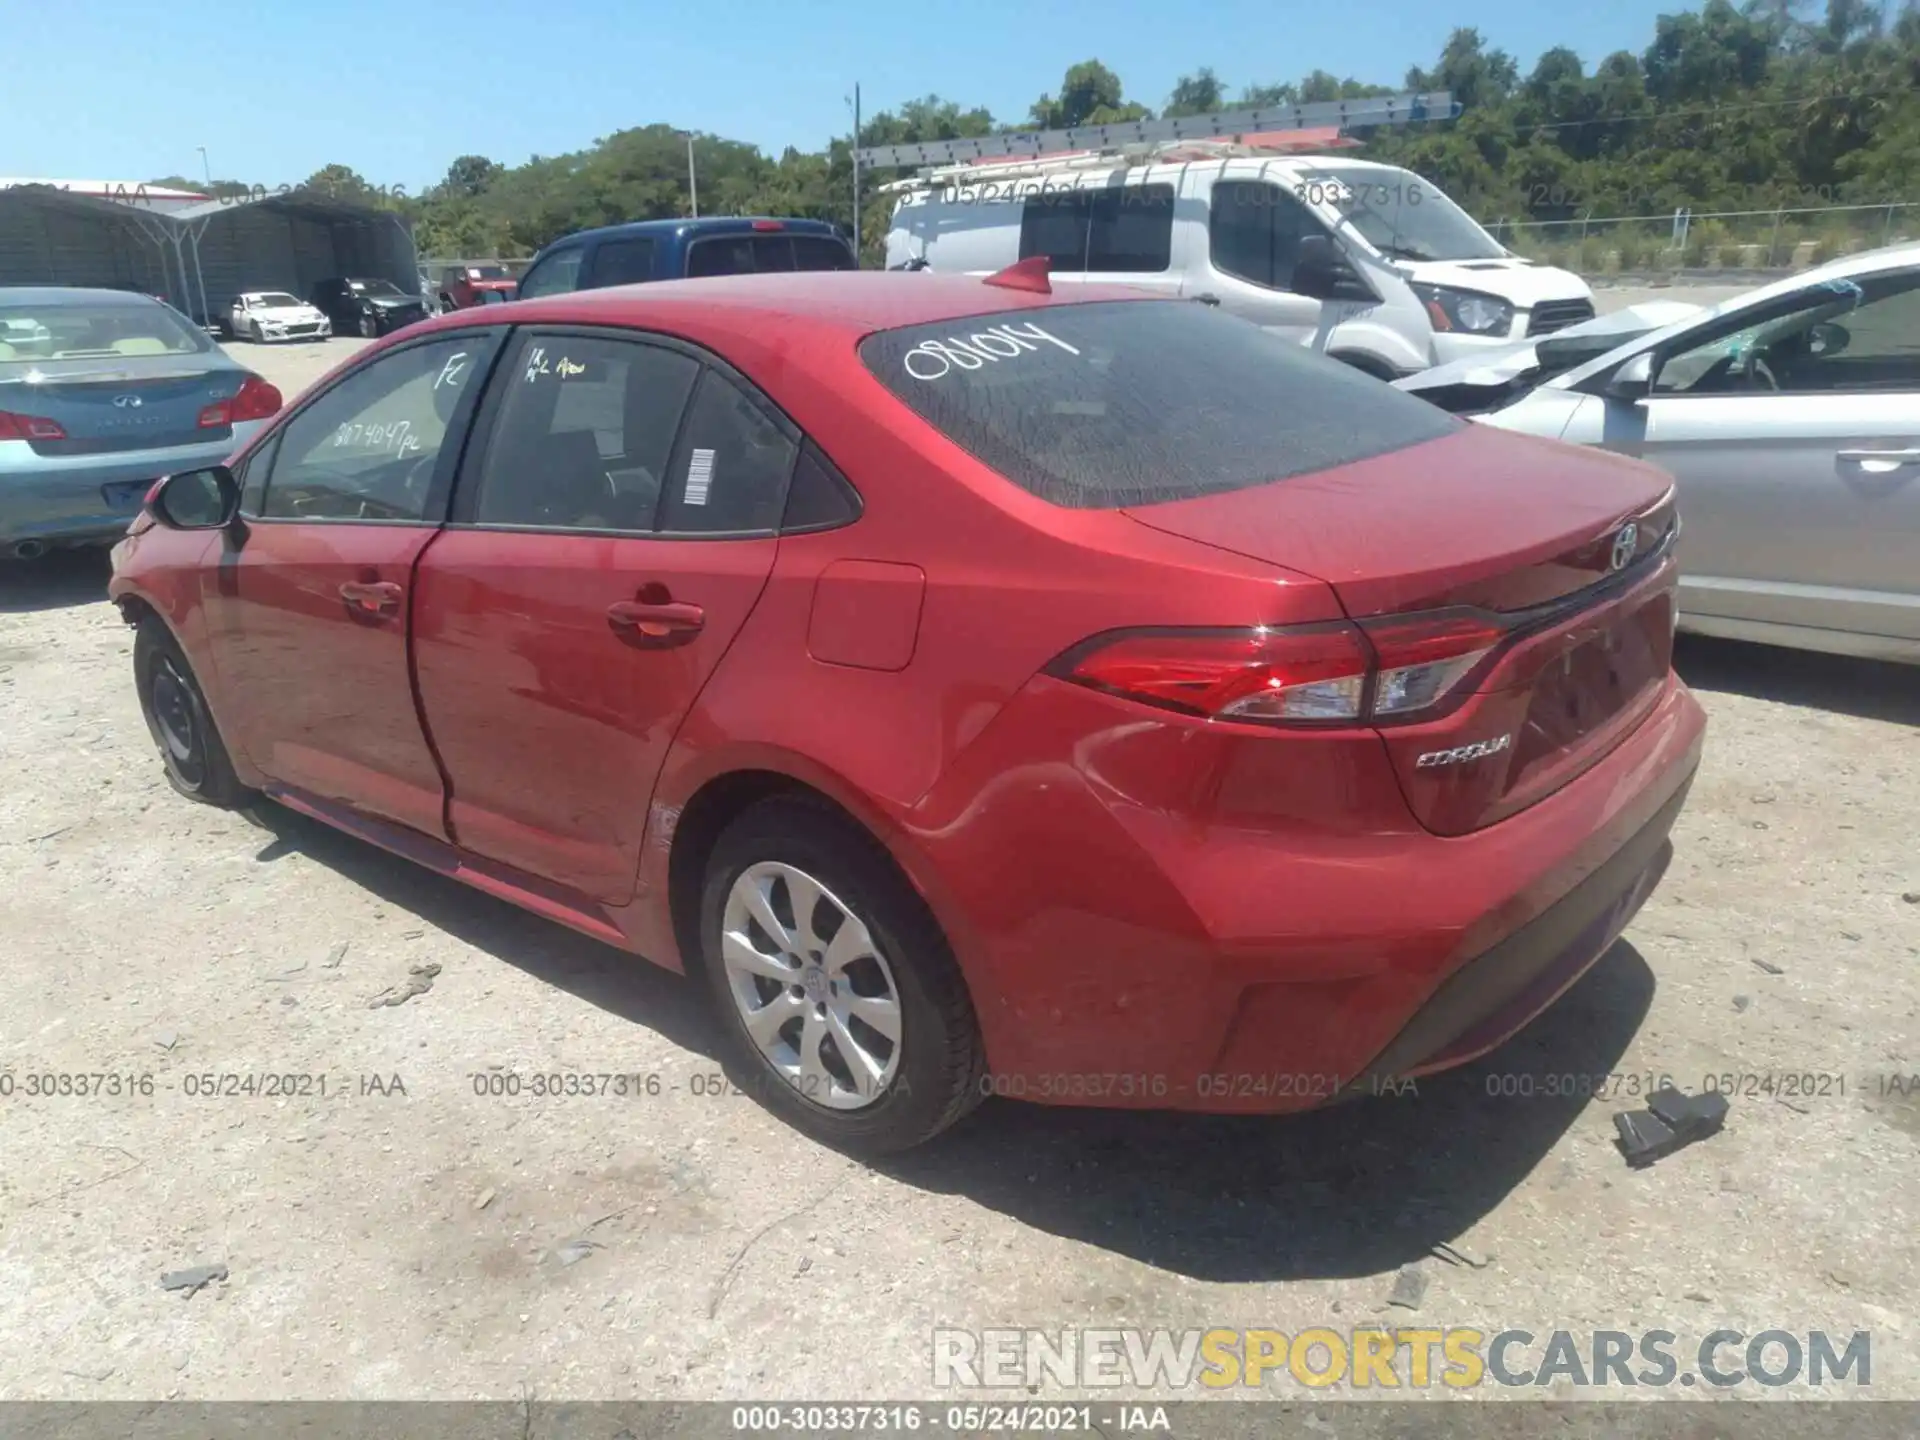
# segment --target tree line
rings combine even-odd
[[[1314,71],[1296,82],[1231,86],[1211,67],[1181,77],[1158,110],[1127,96],[1120,76],[1095,59],[1070,66],[1058,87],[1014,120],[932,94],[871,116],[861,127],[860,143],[871,146],[979,136],[1010,128],[1048,128],[1429,90],[1449,90],[1464,109],[1454,120],[1354,130],[1365,157],[1405,166],[1436,182],[1483,221],[1539,222],[1713,211],[1749,211],[1920,201],[1920,0],[1905,0],[1898,12],[1869,0],[1830,0],[1815,14],[1799,0],[1708,0],[1699,10],[1660,16],[1645,50],[1612,53],[1590,69],[1566,46],[1547,50],[1524,76],[1514,58],[1469,26],[1453,31],[1433,67],[1412,67],[1397,85]],[[690,214],[686,132],[658,122],[619,131],[575,152],[508,165],[475,154],[455,158],[442,179],[417,196],[373,184],[345,164],[328,165],[295,188],[401,212],[411,219],[422,256],[519,258],[562,234],[602,224]],[[813,216],[851,229],[855,186],[850,136],[812,152],[790,147],[776,158],[743,141],[697,132],[692,140],[701,213]],[[878,262],[892,202],[873,189],[906,171],[862,172],[864,259]],[[215,195],[245,195],[250,186],[223,180],[210,187]],[[175,175],[156,184],[208,189]]]

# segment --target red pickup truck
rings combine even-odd
[[[519,285],[503,265],[479,265],[446,269],[441,274],[438,299],[443,311],[486,303],[489,295],[497,295],[504,300],[514,299]]]

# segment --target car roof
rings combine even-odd
[[[656,237],[741,233],[752,232],[757,225],[777,224],[782,230],[808,234],[838,235],[832,224],[819,219],[767,216],[727,216],[699,218],[687,217],[628,222],[575,232],[552,241],[542,250],[559,247],[592,239]]]
[[[110,300],[124,302],[130,299],[151,304],[160,303],[144,292],[99,287],[5,286],[0,286],[0,301],[29,303],[44,307],[93,303]]]
[[[435,324],[568,323],[649,328],[671,332],[750,332],[769,321],[799,322],[801,327],[854,340],[876,331],[1001,312],[1014,312],[1083,301],[1155,299],[1150,293],[1117,285],[1072,285],[1048,295],[985,284],[984,277],[900,271],[819,271],[754,274],[671,280],[572,292],[457,313]]]

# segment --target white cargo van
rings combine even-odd
[[[887,266],[984,275],[1036,254],[1049,256],[1052,281],[1117,283],[1210,303],[1390,380],[1592,318],[1593,293],[1579,276],[1513,256],[1432,182],[1401,168],[1340,157],[1127,158],[1105,155],[950,166],[889,187],[899,194],[887,243]]]

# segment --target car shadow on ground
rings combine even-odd
[[[1920,726],[1920,666],[1862,659],[1693,635],[1680,635],[1676,643],[1675,666],[1691,687],[1706,692],[1723,692],[1872,719]]]
[[[324,865],[393,906],[502,961],[629,1022],[649,1028],[675,1044],[709,1058],[716,1056],[719,1038],[700,995],[687,980],[646,961],[488,895],[270,802],[261,802],[247,814],[264,833],[258,859],[267,862],[295,852]]]
[[[1564,1077],[1612,1075],[1651,1005],[1655,978],[1641,955],[1624,940],[1526,1031],[1472,1067],[1417,1082],[1417,1094],[1380,1096],[1290,1117],[1226,1117],[1053,1108],[994,1099],[925,1150],[875,1163],[877,1169],[918,1190],[964,1195],[1023,1224],[1196,1279],[1230,1282],[1352,1277],[1390,1271],[1465,1233],[1537,1167],[1587,1103]],[[252,812],[267,836],[262,859],[297,851],[477,949],[709,1059],[718,1055],[718,1032],[697,988],[684,979],[269,803]]]
[[[109,550],[103,546],[70,550],[56,550],[32,560],[0,559],[0,614],[36,612],[104,602],[110,573]]]
[[[930,1190],[960,1194],[1029,1226],[1197,1280],[1232,1283],[1361,1277],[1391,1271],[1466,1233],[1539,1165],[1589,1100],[1541,1093],[1582,1089],[1566,1077],[1612,1075],[1651,1005],[1655,977],[1637,950],[1622,940],[1551,1009],[1513,1040],[1471,1067],[1418,1081],[1418,1095],[1383,1095],[1290,1117],[1227,1117],[1079,1110],[991,1101],[941,1143],[883,1164],[897,1179]]]

